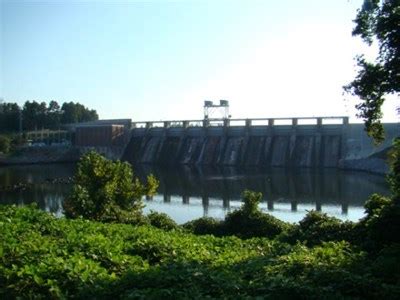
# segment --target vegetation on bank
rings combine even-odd
[[[0,102],[0,155],[13,155],[18,154],[18,149],[22,146],[26,144],[26,134],[23,132],[41,129],[58,130],[65,124],[80,122],[93,121],[98,119],[97,112],[86,107],[79,103],[69,102],[64,102],[61,106],[55,101],[50,101],[49,104],[44,102],[28,101],[21,107],[16,103]]]
[[[7,154],[15,152],[17,148],[21,146],[25,143],[25,139],[18,134],[0,134],[0,154],[6,155]]]
[[[111,298],[154,299],[163,297],[183,299],[226,298],[251,298],[255,297],[287,299],[327,299],[338,298],[375,299],[382,296],[391,299],[400,298],[400,242],[387,240],[378,244],[371,221],[380,217],[384,208],[392,204],[379,198],[370,200],[371,213],[359,224],[353,224],[353,230],[357,230],[357,235],[340,237],[342,223],[338,220],[312,212],[298,225],[286,224],[287,228],[274,238],[257,238],[241,239],[234,236],[216,237],[212,235],[196,235],[178,226],[169,224],[167,230],[157,228],[148,224],[140,225],[108,223],[78,219],[56,218],[33,207],[0,206],[0,298],[5,299],[20,297],[57,298],[72,297],[84,299],[93,298]],[[160,225],[160,218],[155,214],[150,219],[160,227],[165,226],[165,222]]]

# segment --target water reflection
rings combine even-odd
[[[148,165],[141,165],[135,167],[138,176],[144,179],[147,174],[153,173],[160,181],[159,194],[151,201],[147,201],[147,208],[166,212],[171,215],[176,215],[175,219],[181,222],[187,221],[194,217],[209,216],[223,218],[225,214],[241,205],[241,193],[246,189],[263,192],[263,199],[261,205],[262,209],[282,219],[295,222],[300,220],[308,210],[316,210],[326,212],[342,219],[357,220],[363,216],[363,205],[366,199],[373,193],[379,193],[387,195],[389,191],[384,177],[372,174],[331,169],[320,170],[304,169],[290,169],[276,168],[264,170],[258,169],[240,169],[228,167],[219,168],[205,167],[181,166],[174,168],[158,168]],[[189,203],[190,209],[182,208]]]
[[[75,170],[75,164],[51,164],[46,165],[36,165],[16,166],[0,167],[0,204],[15,204],[20,205],[33,203],[37,203],[40,208],[44,210],[58,215],[62,215],[62,202],[70,190],[72,184],[50,183],[55,179],[66,179],[72,176]],[[27,183],[31,184],[25,189],[12,190],[13,185],[18,183]]]
[[[326,169],[322,171],[307,169],[253,169],[221,168],[184,166],[163,168],[146,165],[134,166],[135,173],[143,180],[147,174],[153,173],[159,180],[160,184],[158,194],[151,199],[145,199],[146,207],[145,211],[152,209],[168,213],[173,218],[180,223],[203,216],[209,216],[223,218],[225,214],[241,205],[241,193],[246,189],[263,192],[263,200],[260,208],[286,221],[298,221],[303,217],[307,210],[316,209],[344,219],[356,220],[363,216],[363,204],[370,194],[375,193],[388,194],[388,187],[383,176],[357,172],[344,171],[333,169]],[[0,186],[5,187],[21,182],[33,184],[25,190],[9,191],[0,190],[0,203],[26,204],[36,202],[43,209],[58,215],[62,215],[62,201],[70,190],[71,184],[60,184],[50,183],[54,179],[67,178],[73,175],[75,168],[74,164],[56,164],[52,165],[41,165],[6,167],[0,168]]]

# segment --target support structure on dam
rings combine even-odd
[[[345,167],[353,162],[373,158],[390,146],[392,138],[400,136],[400,123],[394,123],[384,124],[387,137],[386,142],[375,148],[370,138],[366,135],[363,124],[349,124],[349,117],[308,117],[304,118],[265,118],[243,119],[215,119],[148,122],[132,122],[131,137],[122,159],[135,163],[178,164],[249,166],[284,167]]]

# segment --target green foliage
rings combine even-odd
[[[354,234],[355,235],[354,242],[372,254],[377,255],[380,251],[386,247],[396,243],[400,243],[400,238],[398,233],[400,229],[400,207],[394,204],[393,200],[374,193],[368,200],[365,205],[367,215],[356,224]]]
[[[382,249],[378,254],[371,267],[374,275],[394,284],[400,284],[400,244],[396,243]]]
[[[63,124],[79,122],[93,121],[99,119],[96,110],[91,110],[79,103],[70,102],[68,103],[64,103],[61,107],[57,102],[53,100],[47,106],[47,102],[26,101],[22,108],[16,103],[0,103],[0,132],[17,132],[20,128],[20,117],[22,113],[22,125],[24,130],[33,130],[45,128],[50,129],[58,129]]]
[[[0,299],[29,298],[53,298],[106,299],[114,298],[157,299],[162,297],[178,299],[251,299],[256,298],[265,299],[375,299],[379,297],[395,299],[400,297],[399,269],[400,253],[398,244],[394,244],[383,249],[375,259],[347,242],[331,242],[310,248],[300,244],[292,245],[264,238],[242,240],[236,237],[198,236],[175,230],[165,231],[149,226],[134,226],[127,224],[107,224],[81,219],[59,219],[32,207],[0,206]]]
[[[241,208],[228,214],[222,222],[211,218],[206,217],[191,221],[183,225],[184,228],[195,234],[212,234],[216,236],[235,235],[242,238],[264,237],[268,237],[272,238],[286,230],[290,225],[268,214],[261,212],[258,207],[262,197],[261,193],[246,190],[243,193],[243,204]]]
[[[365,209],[366,216],[363,220],[368,221],[379,216],[380,215],[383,208],[391,204],[392,201],[388,198],[378,194],[373,194],[369,198],[364,205]]]
[[[0,135],[0,153],[6,154],[10,151],[11,147],[11,141],[9,137],[4,135]]]
[[[90,110],[81,104],[79,103],[70,102],[66,102],[62,104],[61,109],[62,113],[60,122],[63,124],[82,122],[91,121],[97,120],[98,118],[97,112],[94,110]]]
[[[365,205],[366,211],[366,217],[362,219],[358,226],[359,230],[363,231],[365,237],[363,242],[361,244],[369,251],[377,253],[382,249],[396,243],[400,243],[400,168],[400,139],[396,139],[393,144],[393,148],[390,153],[390,157],[391,171],[388,177],[388,179],[392,192],[391,198],[387,198],[376,194],[372,195]]]
[[[362,56],[357,57],[359,70],[356,77],[345,89],[347,92],[360,98],[363,102],[356,106],[360,111],[359,116],[363,118],[365,122],[367,132],[377,142],[381,142],[384,138],[384,132],[380,120],[382,116],[381,108],[387,94],[399,94],[400,90],[400,44],[399,40],[400,20],[400,2],[397,0],[387,0],[383,1],[373,0],[364,0],[363,7],[359,10],[355,20],[356,26],[353,31],[353,35],[360,36],[369,46],[376,40],[379,45],[379,52],[374,62],[369,62]]]
[[[396,205],[400,206],[400,138],[396,138],[393,143],[393,147],[389,154],[389,159],[391,170],[391,171],[388,177],[388,180],[391,187],[393,200]]]
[[[141,184],[138,179],[134,179],[132,169],[128,163],[119,161],[113,162],[107,159],[95,152],[89,152],[80,159],[74,179],[74,185],[71,193],[64,203],[65,215],[72,218],[83,217],[89,219],[101,221],[113,221],[122,222],[141,223],[143,218],[141,214],[142,205],[141,198],[145,195],[152,195],[156,190],[158,183],[151,175],[146,185]]]
[[[292,243],[295,243],[299,241],[303,242],[309,246],[319,245],[324,242],[333,241],[354,241],[354,223],[350,222],[343,222],[336,218],[328,216],[327,214],[315,211],[309,211],[306,215],[298,224],[294,225],[280,237],[281,240]]]
[[[220,221],[210,217],[201,217],[203,218],[196,219],[183,224],[183,228],[184,228],[195,234],[200,235],[211,234],[215,236],[222,236],[224,233],[224,225],[223,221]]]
[[[20,108],[17,103],[2,103],[0,100],[0,132],[7,132],[18,131],[19,127],[19,120]]]
[[[268,214],[264,214],[258,209],[258,205],[262,198],[262,194],[250,191],[245,191],[243,194],[243,199],[244,203],[241,208],[228,214],[225,219],[224,224],[224,230],[226,234],[232,234],[243,238],[260,237],[273,237],[281,233],[288,226],[284,222]]]
[[[150,225],[165,230],[170,230],[177,229],[179,228],[176,222],[172,219],[166,214],[164,213],[160,213],[155,211],[151,211],[147,216],[147,218],[149,221]]]

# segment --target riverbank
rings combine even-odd
[[[4,155],[0,156],[0,166],[13,165],[38,164],[46,164],[70,162],[77,162],[80,156],[80,152],[78,148],[67,146],[45,146],[41,147],[27,147],[21,148],[9,155]]]

